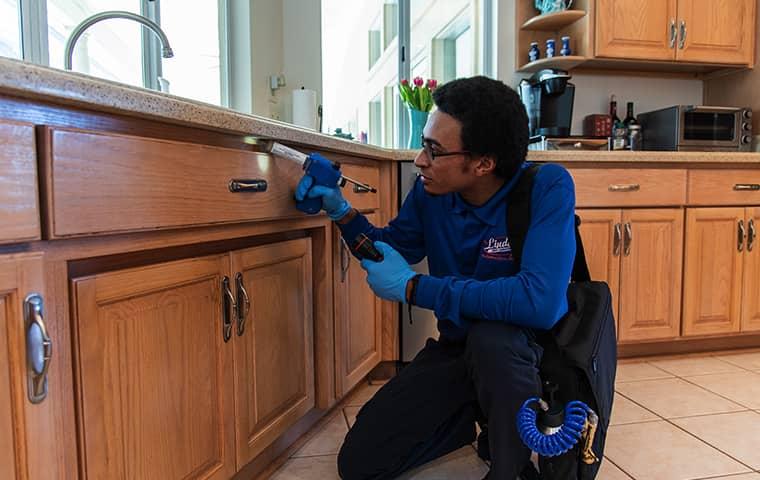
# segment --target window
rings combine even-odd
[[[396,0],[392,1],[386,1],[383,6],[383,49],[387,48],[394,39],[397,38],[398,30],[398,4]]]
[[[379,95],[372,100],[369,103],[369,127],[368,142],[375,145],[382,145],[382,107]]]
[[[381,42],[381,33],[379,25],[379,17],[373,24],[368,31],[369,55],[369,68],[371,69],[380,57],[382,53]]]
[[[0,56],[15,58],[21,58],[21,50],[20,13],[19,0],[0,0]]]
[[[188,2],[180,0],[35,0],[31,1],[11,0],[0,0],[0,55],[13,56],[63,69],[65,45],[75,27],[88,17],[100,12],[118,10],[141,15],[159,24],[166,34],[175,56],[169,59],[161,59],[161,44],[156,35],[138,23],[128,19],[108,18],[91,25],[79,38],[73,51],[72,70],[132,85],[158,89],[159,76],[167,80],[172,93],[214,104],[222,104],[222,73],[220,65],[220,0],[198,0],[188,7]],[[24,30],[19,33],[19,23],[24,18]],[[35,35],[38,31],[48,35]]]

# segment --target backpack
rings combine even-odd
[[[591,281],[579,230],[580,218],[575,214],[576,253],[570,283],[567,290],[568,312],[549,330],[534,330],[538,342],[545,350],[538,370],[545,387],[548,381],[558,386],[555,396],[563,405],[572,400],[582,400],[598,414],[599,420],[594,439],[592,449],[600,461],[588,465],[581,460],[583,438],[572,450],[558,457],[539,457],[540,478],[544,480],[593,480],[597,475],[603,456],[604,446],[612,408],[617,359],[617,345],[610,290],[606,282]],[[508,233],[515,265],[519,268],[524,241],[530,224],[531,208],[531,194],[534,178],[541,166],[535,164],[524,169],[518,182],[510,193],[507,215]]]

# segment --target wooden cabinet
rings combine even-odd
[[[760,302],[759,295],[760,260],[757,251],[757,232],[760,209],[753,207],[721,207],[717,208],[691,208],[687,210],[686,234],[685,277],[683,303],[683,335],[703,335],[733,333],[741,331],[760,330]]]
[[[231,261],[234,278],[229,278],[236,301],[238,319],[234,336],[235,365],[234,372],[236,399],[235,421],[237,444],[237,465],[241,467],[251,461],[265,448],[315,406],[315,401],[311,273],[311,245],[308,239],[299,239],[232,252]]]
[[[40,238],[40,219],[38,195],[37,164],[34,125],[0,120],[0,244],[21,241],[35,240]]]
[[[60,388],[60,383],[48,381],[48,366],[60,358],[60,345],[53,345],[48,336],[44,303],[49,300],[45,296],[41,255],[37,254],[0,255],[0,478],[9,480],[44,479],[55,479],[64,478],[63,465],[59,464],[55,455],[60,436],[47,394],[49,388]],[[32,355],[27,346],[27,335],[34,339],[37,355]],[[39,370],[33,371],[31,364],[35,364]],[[39,308],[31,309],[33,303]]]
[[[663,60],[713,64],[752,65],[754,60],[755,0],[712,1],[708,0],[642,0],[634,2],[626,0],[596,0],[595,53],[597,57],[606,58],[644,60]]]
[[[606,281],[610,284],[613,300],[617,299],[618,337],[620,341],[634,341],[677,337],[679,333],[683,224],[683,210],[675,209],[633,209],[579,210],[578,214],[582,218],[581,233],[587,253],[592,278]]]
[[[352,256],[336,227],[334,242],[336,251],[335,256],[339,261],[334,274],[335,281],[334,294],[335,313],[336,377],[336,395],[340,397],[346,394],[355,386],[381,361],[381,338],[382,332],[381,301],[371,290],[366,281],[366,274],[357,259]],[[370,222],[377,225],[378,215],[370,214],[366,216]]]
[[[314,406],[314,386],[311,284],[311,245],[309,239],[303,238],[224,254],[165,263],[73,279],[75,305],[76,373],[80,390],[79,416],[85,478],[227,479],[245,465]]]

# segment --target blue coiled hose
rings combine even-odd
[[[525,401],[518,413],[517,420],[517,427],[521,438],[525,445],[542,456],[551,457],[560,455],[571,449],[578,441],[583,433],[587,418],[591,417],[592,422],[596,422],[596,414],[584,403],[580,401],[571,401],[564,408],[564,421],[557,431],[551,434],[545,434],[538,430],[537,422],[537,409],[531,405],[536,402],[544,408],[547,404],[537,397],[532,397]]]

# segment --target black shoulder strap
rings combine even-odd
[[[540,165],[534,164],[522,171],[517,183],[509,194],[507,214],[507,224],[509,240],[515,265],[519,271],[525,238],[530,225],[531,211],[531,195],[534,178],[540,169]],[[579,216],[575,214],[575,228],[576,250],[571,279],[576,282],[591,281],[579,228],[581,221]]]

